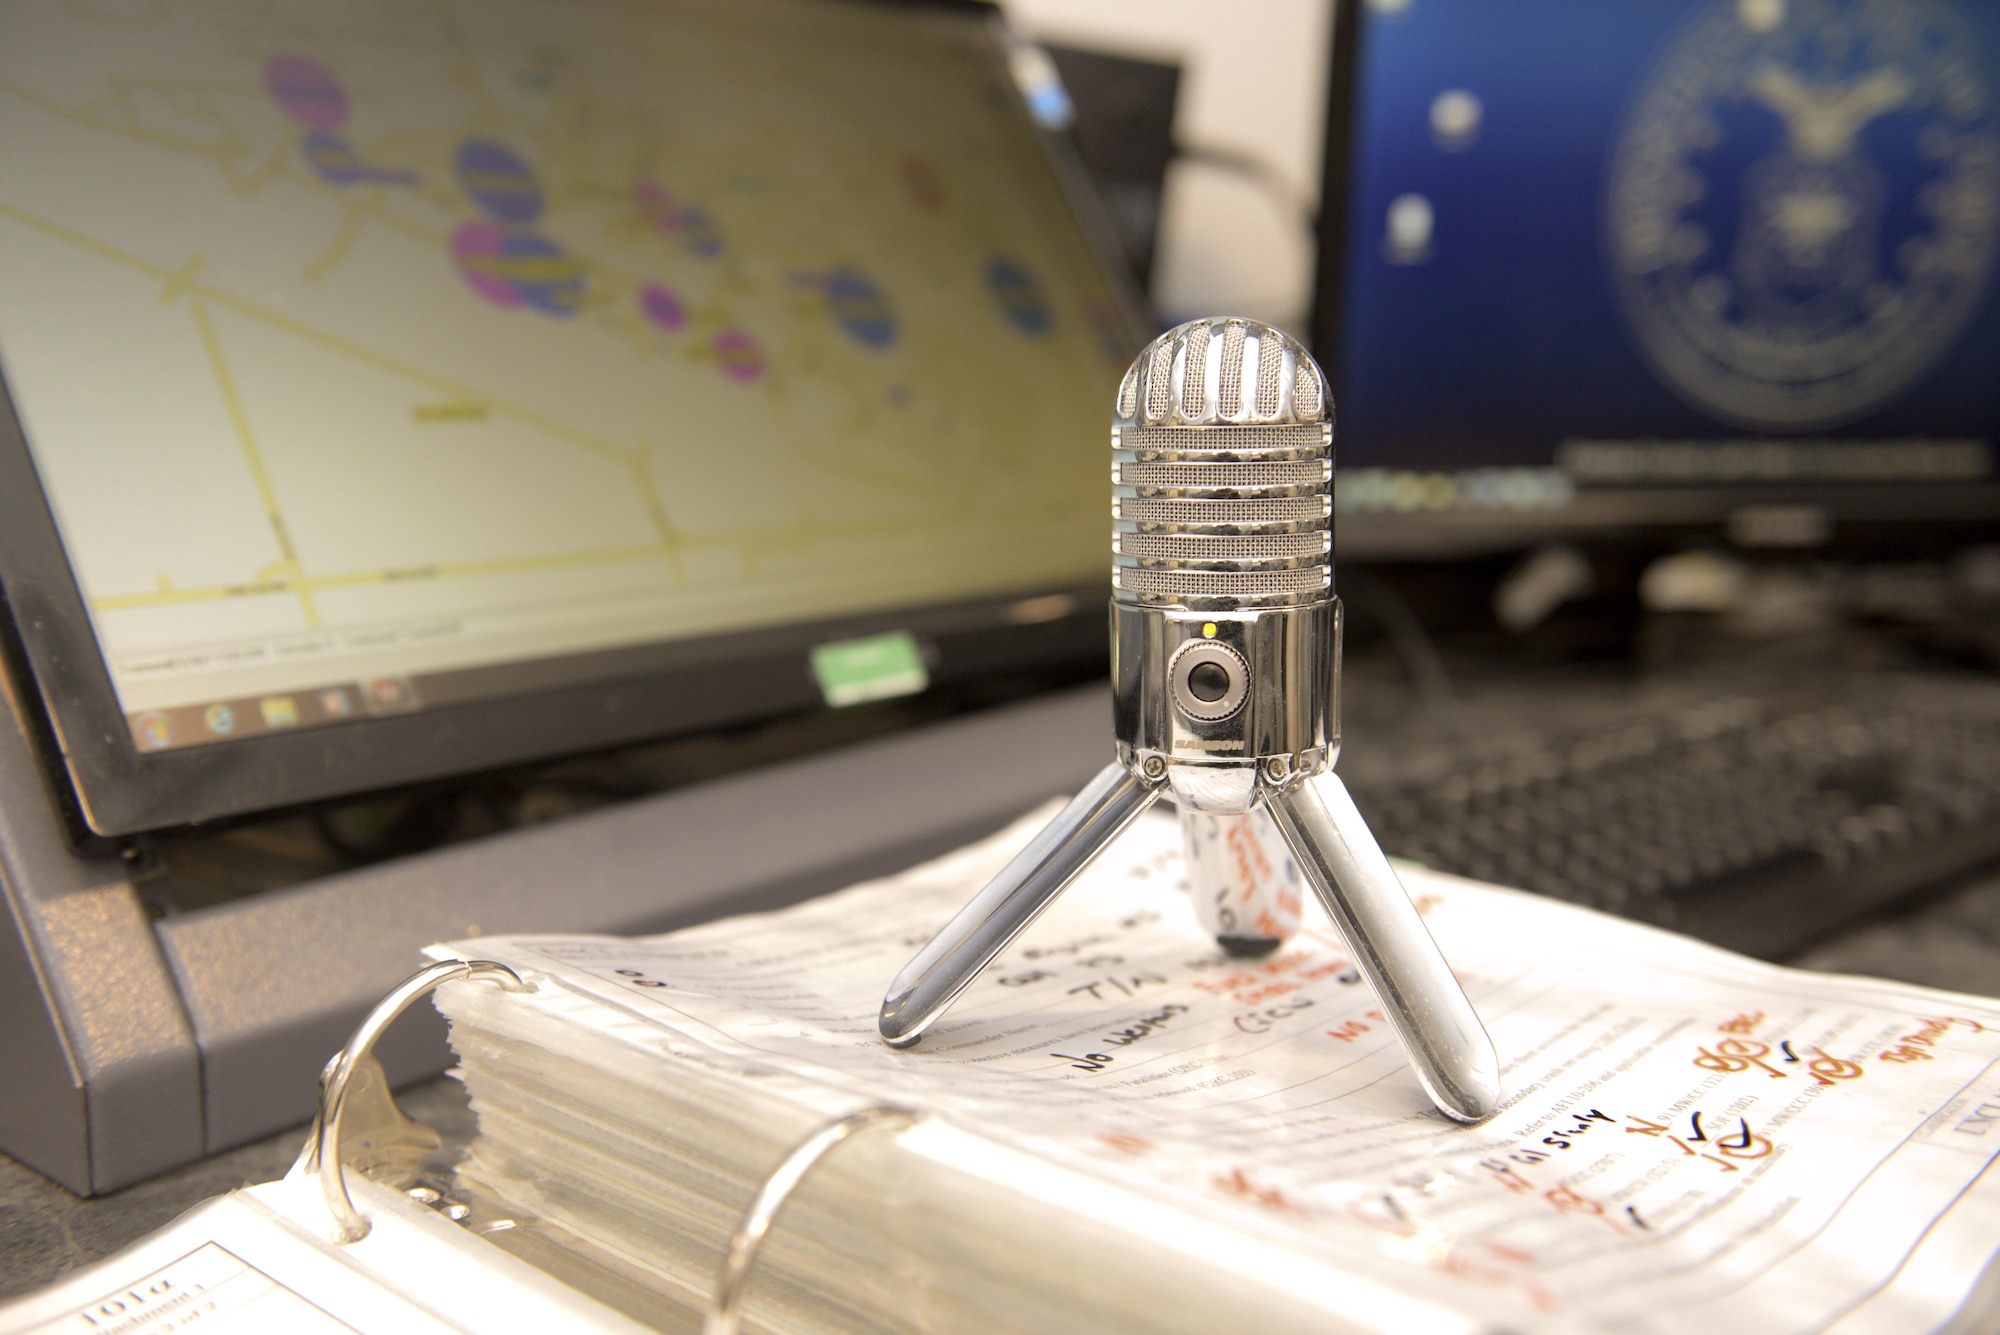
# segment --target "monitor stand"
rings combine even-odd
[[[420,947],[440,940],[520,932],[640,933],[784,905],[863,879],[891,873],[991,832],[1044,798],[1074,791],[1110,757],[1109,693],[1094,685],[994,709],[880,740],[151,922],[119,859],[75,854],[15,709],[0,721],[0,1033],[0,1149],[82,1195],[106,1192],[310,1118],[319,1070],[375,1000],[421,965]],[[449,1061],[442,1023],[426,1010],[403,1021],[376,1050],[397,1085],[442,1071]]]

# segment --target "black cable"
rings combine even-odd
[[[1409,671],[1424,706],[1434,710],[1450,708],[1457,702],[1449,673],[1431,635],[1409,603],[1389,585],[1363,568],[1345,567],[1338,576],[1343,602],[1372,617],[1388,633],[1395,649]]]
[[[1289,179],[1272,164],[1252,153],[1224,146],[1177,143],[1173,147],[1174,159],[1212,167],[1246,177],[1264,189],[1286,214],[1294,216],[1309,233],[1316,233],[1318,217],[1316,204],[1296,190]]]

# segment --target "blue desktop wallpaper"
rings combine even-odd
[[[2000,235],[2000,9],[1992,0],[1371,0],[1364,12],[1340,345],[1336,353],[1342,468],[1437,469],[1549,465],[1563,440],[1993,438],[2000,423],[2000,311],[1993,262]]]

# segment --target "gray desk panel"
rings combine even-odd
[[[136,1181],[193,1158],[203,1150],[198,1065],[193,1033],[120,861],[75,857],[19,723],[19,709],[0,715],[0,1070],[10,1089],[0,1099],[0,1145],[77,1190],[103,1191]]]
[[[212,1153],[304,1119],[311,1109],[317,1071],[370,1005],[417,966],[424,944],[479,934],[530,932],[644,932],[779,905],[907,866],[989,832],[1047,796],[1070,791],[1110,758],[1109,693],[1092,686],[797,762],[674,792],[544,827],[528,829],[161,921],[155,931],[187,1007],[201,1053],[207,1147]],[[398,1026],[377,1051],[398,1083],[444,1067],[443,1025],[426,1013]]]

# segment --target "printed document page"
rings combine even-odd
[[[117,1255],[18,1302],[0,1306],[0,1335],[164,1335],[191,1330],[218,1335],[486,1335],[491,1332],[541,1330],[597,1335],[644,1335],[643,1328],[532,1269],[387,1188],[353,1175],[349,1187],[372,1228],[368,1237],[348,1245],[335,1244],[316,1178],[294,1178],[253,1186],[207,1202]]]
[[[1147,1228],[1221,1219],[1284,1255],[1314,1257],[1520,1328],[1612,1327],[1643,1331],[1907,1331],[1937,1327],[1960,1308],[1993,1254],[2000,1187],[1987,1171],[2000,1144],[2000,1003],[1910,986],[1795,972],[1538,897],[1408,869],[1404,881],[1492,1034],[1506,1070],[1503,1111],[1479,1127],[1458,1127],[1432,1110],[1342,942],[1314,909],[1301,936],[1262,960],[1229,958],[1195,926],[1172,818],[1143,819],[987,970],[913,1051],[891,1051],[876,1037],[875,1014],[890,978],[1047,817],[1045,809],[990,840],[905,874],[793,908],[649,938],[487,937],[433,950],[503,960],[540,979],[546,1002],[659,1050],[690,1039],[712,1054],[867,1099],[893,1098],[932,1111],[951,1135],[906,1137],[916,1154],[976,1138],[1014,1165],[1012,1183],[1056,1201],[1089,1178],[1139,1192],[1163,1206]],[[1031,1161],[1067,1171],[1019,1173]]]

